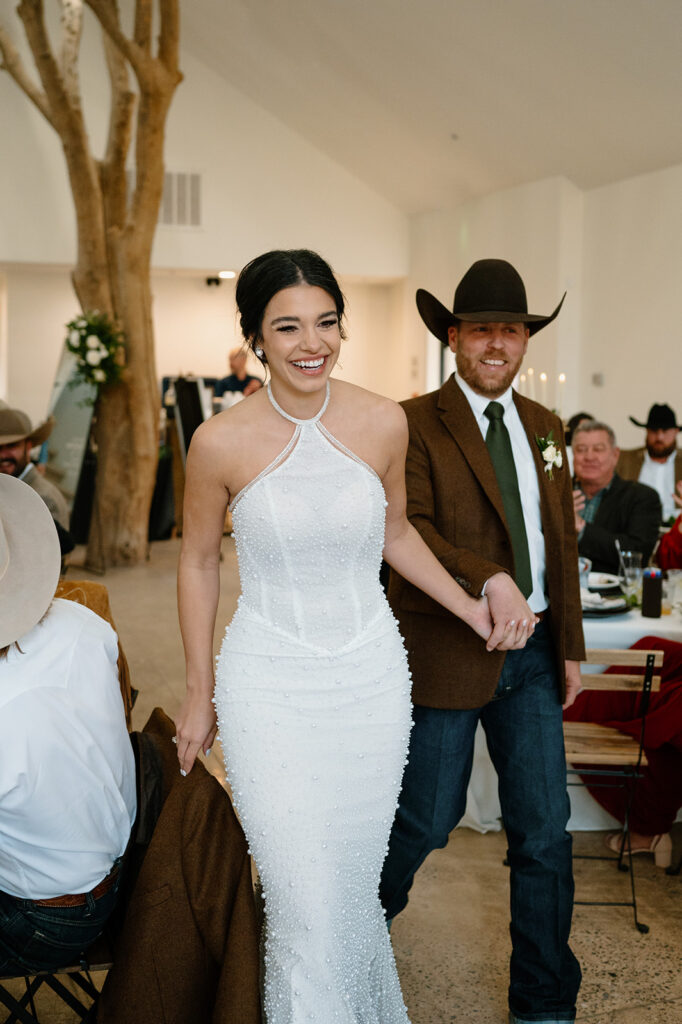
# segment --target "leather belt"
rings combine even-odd
[[[105,878],[97,884],[93,890],[89,893],[71,894],[51,898],[31,900],[36,906],[69,907],[81,906],[86,904],[89,895],[94,899],[98,899],[111,889],[119,873],[119,864],[116,864]]]

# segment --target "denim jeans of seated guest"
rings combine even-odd
[[[554,654],[546,622],[541,622],[524,650],[508,652],[494,698],[483,708],[460,711],[415,706],[408,764],[383,871],[380,891],[387,918],[392,918],[405,907],[416,870],[433,849],[446,846],[449,834],[465,812],[467,788],[472,766],[475,730],[480,719],[485,730],[489,751],[499,777],[499,793],[507,839],[510,870],[512,954],[510,968],[509,1006],[518,1020],[547,1024],[574,1019],[576,998],[581,978],[580,967],[568,944],[573,902],[571,838],[566,829],[569,814],[562,727]],[[457,908],[452,908],[455,929]]]
[[[73,962],[101,933],[116,904],[121,877],[120,873],[110,890],[97,899],[88,896],[84,905],[73,907],[38,906],[31,900],[22,899],[0,892],[0,974],[14,972],[19,974],[42,970],[52,970]]]

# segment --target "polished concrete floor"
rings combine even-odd
[[[392,935],[398,967],[412,1024],[503,1024],[506,1020],[507,966],[510,948],[508,929],[508,872],[504,866],[505,844],[504,833],[479,834],[466,828],[455,830],[446,849],[432,853],[417,877],[408,909],[394,921]],[[578,1007],[579,1024],[682,1024],[682,875],[668,876],[647,856],[638,857],[636,872],[641,919],[651,927],[646,936],[635,930],[630,909],[576,906],[572,942],[584,974]],[[103,579],[109,590],[112,608],[139,694],[134,713],[134,727],[141,727],[154,706],[160,705],[172,716],[180,704],[184,687],[184,662],[177,624],[175,574],[179,541],[155,542],[149,563],[132,569],[110,570]],[[629,880],[610,863],[578,860],[575,867],[578,899],[629,899]],[[238,587],[233,541],[226,537],[223,542],[222,589],[216,641],[234,609]],[[578,833],[575,837],[576,852],[601,853],[602,833]],[[68,1024],[74,1017],[48,1005],[42,1019],[50,1024]],[[218,743],[207,763],[217,776],[222,776]],[[682,825],[676,826],[676,855],[682,854]],[[72,566],[68,578],[87,577]]]

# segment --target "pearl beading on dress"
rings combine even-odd
[[[328,432],[321,421],[330,395],[312,420],[296,420],[272,404],[296,429],[282,452],[232,503],[242,596],[218,657],[215,699],[230,785],[261,878],[266,905],[265,1008],[267,1023],[406,1024],[407,1018],[377,887],[399,792],[411,725],[408,670],[402,641],[378,580],[383,543],[386,500],[377,474]]]

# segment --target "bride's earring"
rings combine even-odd
[[[257,358],[262,359],[264,354],[262,347],[260,345],[256,345],[254,349],[254,352]]]

